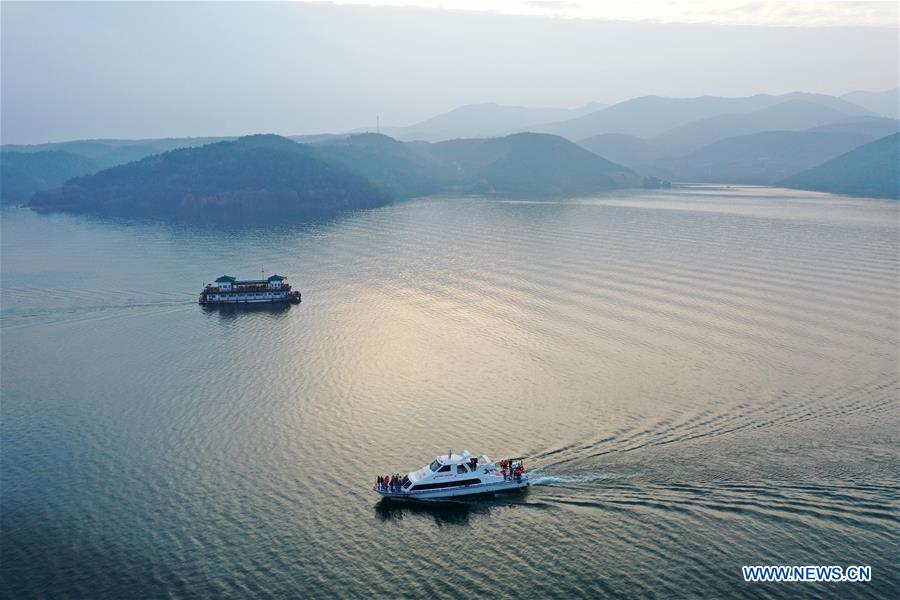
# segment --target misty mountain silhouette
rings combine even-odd
[[[58,186],[71,178],[100,170],[100,165],[95,161],[84,156],[62,151],[39,151],[35,152],[0,152],[0,203],[7,204],[25,203],[36,192]]]
[[[657,96],[647,96],[625,101],[577,118],[535,127],[534,131],[546,132],[577,140],[584,139],[606,133],[620,133],[646,138],[658,136],[668,131],[695,121],[728,114],[733,115],[754,112],[787,102],[796,101],[809,102],[848,115],[873,115],[870,111],[840,99],[825,95],[796,92],[779,96],[763,95],[734,98],[707,96],[692,98],[669,98]]]
[[[811,131],[770,131],[761,133],[732,137],[717,141],[683,157],[658,160],[646,170],[664,178],[682,181],[742,183],[748,184],[773,185],[788,176],[821,163],[870,141],[870,137],[850,133]]]
[[[896,133],[864,145],[830,160],[820,165],[789,177],[782,181],[781,185],[787,187],[853,195],[900,199],[900,133]]]
[[[553,121],[559,121],[574,118],[606,108],[601,104],[593,102],[574,109],[507,106],[491,103],[465,105],[407,127],[396,127],[385,129],[386,133],[401,140],[437,141],[462,138],[481,138],[496,137],[527,130],[536,125]]]
[[[673,129],[652,139],[665,155],[683,155],[717,141],[730,137],[767,131],[800,130],[827,124],[846,118],[846,114],[830,107],[817,103],[800,100],[791,100],[759,110],[741,114],[726,114],[699,120]]]
[[[886,117],[895,119],[900,118],[900,88],[893,89],[879,92],[861,91],[857,91],[845,94],[841,98],[847,101],[866,108],[876,114]]]
[[[452,188],[462,192],[509,194],[521,196],[562,196],[638,185],[638,175],[627,168],[592,153],[561,137],[546,134],[520,133],[503,137],[483,140],[451,140],[430,145],[422,150],[443,164]]]

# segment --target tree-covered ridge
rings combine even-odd
[[[113,214],[197,215],[219,214],[225,216],[272,216],[328,213],[343,209],[379,206],[388,201],[388,196],[361,177],[332,162],[323,159],[308,147],[275,135],[255,135],[236,140],[170,151],[66,182],[61,188],[36,194],[30,204],[37,209],[69,210]]]
[[[639,185],[639,179],[636,173],[627,168],[607,160],[561,137],[547,134],[521,133],[498,138],[469,140],[454,140],[433,144],[425,148],[443,167],[448,185],[460,191],[521,196],[566,196]]]
[[[787,178],[780,183],[787,187],[843,194],[900,199],[900,133],[895,133],[859,147],[817,166]]]
[[[30,204],[33,208],[115,214],[266,216],[329,213],[344,209],[380,206],[394,199],[444,192],[531,196],[559,196],[593,192],[638,184],[637,175],[562,138],[544,134],[517,134],[489,140],[457,140],[435,144],[398,142],[384,135],[366,134],[325,140],[317,144],[301,144],[276,135],[256,135],[194,148],[177,149],[68,181],[59,188],[35,194]]]

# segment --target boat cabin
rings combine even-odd
[[[404,491],[411,492],[471,485],[481,483],[479,476],[485,474],[485,468],[492,465],[490,459],[484,455],[480,457],[472,457],[468,451],[464,450],[457,454],[450,452],[446,455],[439,456],[429,465],[404,477],[401,486]]]
[[[247,292],[272,291],[281,291],[289,288],[286,283],[287,278],[279,275],[272,275],[266,279],[254,280],[238,280],[232,276],[223,275],[215,280],[215,284],[206,286],[212,292]]]
[[[224,292],[231,291],[236,281],[236,278],[227,275],[223,275],[215,280],[216,285],[220,291]]]
[[[278,275],[272,275],[267,279],[268,287],[271,289],[281,289],[283,285],[283,282],[288,278]]]

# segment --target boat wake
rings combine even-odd
[[[630,478],[634,476],[629,474],[605,473],[591,473],[571,475],[544,475],[539,472],[533,472],[530,479],[531,485],[558,486],[575,485],[579,484],[605,480],[616,480]]]

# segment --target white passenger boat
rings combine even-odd
[[[529,476],[525,469],[523,457],[505,459],[496,464],[486,455],[475,457],[464,449],[461,453],[449,453],[437,457],[431,464],[404,475],[399,474],[377,478],[373,490],[385,497],[399,499],[434,500],[520,489],[529,487]]]

